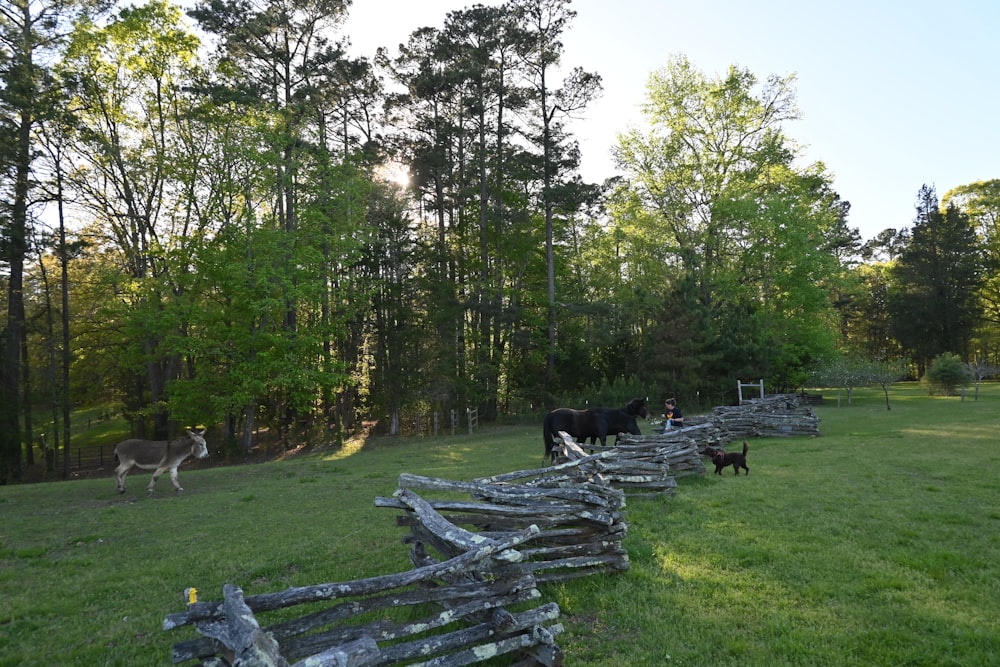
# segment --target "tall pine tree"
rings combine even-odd
[[[970,342],[982,313],[979,297],[984,277],[984,257],[968,216],[952,205],[941,211],[935,189],[925,184],[919,191],[916,207],[917,213],[909,239],[892,272],[893,283],[888,295],[887,307],[891,318],[890,331],[922,369],[928,361],[943,352],[951,352],[968,359]]]

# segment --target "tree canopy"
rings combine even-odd
[[[888,294],[887,307],[892,318],[891,332],[905,349],[910,350],[918,363],[923,364],[947,351],[968,358],[973,337],[981,319],[980,293],[985,273],[984,256],[968,216],[952,204],[941,211],[934,188],[925,185],[919,192],[916,207],[917,213],[908,243],[893,268],[893,285]]]
[[[648,236],[657,245],[655,274],[665,308],[657,314],[662,330],[676,317],[686,334],[715,347],[715,359],[699,369],[705,390],[718,391],[736,374],[753,370],[784,389],[799,386],[809,365],[831,354],[836,347],[836,316],[829,297],[841,268],[833,251],[841,244],[846,212],[822,164],[797,165],[797,152],[783,126],[797,117],[792,77],[769,77],[762,85],[752,72],[734,66],[722,77],[708,77],[680,55],[650,77],[645,112],[650,128],[623,133],[617,152],[618,163],[627,173],[621,216],[640,219],[651,228]],[[678,369],[690,353],[680,349],[658,353]]]
[[[933,189],[921,189],[913,228],[888,231],[863,244],[823,162],[806,163],[793,138],[797,112],[794,74],[761,76],[738,65],[712,76],[678,54],[649,75],[644,126],[622,131],[614,151],[622,175],[605,183],[583,182],[574,125],[601,92],[601,76],[563,62],[562,42],[576,15],[569,0],[513,0],[494,6],[471,5],[414,30],[398,50],[351,57],[342,25],[352,3],[336,0],[205,0],[183,9],[167,0],[109,9],[96,2],[13,2],[0,9],[0,164],[3,308],[0,480],[16,479],[39,426],[31,420],[44,406],[68,449],[70,405],[100,405],[123,412],[136,432],[163,438],[183,427],[219,425],[232,452],[247,452],[263,428],[289,446],[311,441],[336,442],[365,421],[399,434],[412,414],[477,407],[482,419],[560,405],[621,404],[634,396],[677,397],[692,411],[733,400],[734,379],[763,377],[771,390],[793,390],[847,354],[896,373],[947,352],[994,367],[999,320],[996,180],[959,185],[939,205]]]

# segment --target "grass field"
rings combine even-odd
[[[853,404],[838,407],[833,393],[819,409],[822,437],[750,440],[750,475],[681,479],[676,497],[628,501],[630,571],[547,587],[542,595],[560,603],[567,632],[558,638],[568,665],[588,667],[628,665],[810,665],[1000,665],[1000,461],[1000,385],[987,386],[978,400],[926,396],[918,386],[894,386],[890,412],[880,390],[856,390]],[[162,632],[162,617],[184,608],[183,589],[195,585],[204,599],[220,599],[223,583],[237,583],[250,595],[284,588],[403,571],[410,567],[393,510],[374,508],[374,497],[393,494],[400,471],[462,480],[537,466],[542,456],[539,426],[486,428],[474,436],[381,440],[341,452],[303,456],[283,462],[180,471],[185,494],[174,496],[165,477],[155,498],[145,498],[146,473],[132,473],[127,494],[117,495],[112,477],[0,488],[0,665],[169,665],[170,645],[195,633],[190,629]]]

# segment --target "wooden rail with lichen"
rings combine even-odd
[[[813,402],[808,396],[793,394],[777,394],[745,402],[738,406],[719,406],[713,409],[709,420],[728,434],[730,441],[750,437],[820,436],[820,421],[811,406]]]
[[[376,498],[376,506],[405,510],[397,519],[398,523],[411,529],[406,541],[431,545],[445,557],[453,557],[484,539],[500,539],[534,525],[540,532],[522,551],[523,560],[511,566],[532,574],[539,583],[565,580],[610,571],[625,571],[629,566],[627,553],[622,544],[627,528],[624,511],[624,493],[605,484],[576,480],[568,482],[546,480],[545,469],[536,472],[533,483],[511,483],[490,478],[466,482],[400,474],[399,489],[392,498]],[[405,500],[416,490],[424,494],[435,493],[449,496],[425,501],[435,514],[425,515]]]
[[[522,665],[560,666],[563,656],[554,639],[564,629],[557,622],[560,611],[555,603],[538,603],[540,596],[532,572],[515,565],[525,559],[522,550],[541,533],[534,525],[493,538],[473,534],[451,525],[415,493],[396,494],[400,502],[443,531],[445,540],[468,548],[443,561],[430,556],[422,543],[416,541],[410,549],[414,570],[353,581],[292,588],[281,592],[245,597],[238,587],[226,585],[222,602],[194,602],[184,611],[166,616],[164,630],[193,625],[202,636],[173,645],[173,663],[200,660],[202,665],[242,667],[327,666],[382,666],[424,663],[446,667],[470,664],[505,654],[515,654]],[[280,611],[303,605],[303,615],[289,619]],[[259,620],[271,612],[282,619],[265,626]]]
[[[780,395],[713,410],[708,418],[689,418],[687,427],[647,436],[621,435],[613,447],[593,446],[589,454],[565,432],[557,440],[558,463],[541,468],[511,472],[466,482],[400,474],[398,491],[390,498],[376,497],[376,506],[402,510],[397,523],[407,528],[413,570],[354,581],[290,588],[285,591],[245,597],[241,588],[226,584],[221,602],[190,602],[185,610],[165,617],[164,630],[194,625],[201,636],[173,644],[173,663],[197,660],[205,667],[352,667],[410,665],[457,667],[508,655],[517,667],[562,665],[563,656],[554,638],[563,631],[556,603],[540,603],[537,584],[629,569],[629,559],[622,542],[627,530],[624,511],[626,495],[674,494],[677,477],[705,474],[702,456],[708,448],[722,449],[729,441],[750,436],[819,435],[819,421],[808,405],[793,395]],[[301,614],[290,618],[287,610],[302,605]]]
[[[802,435],[819,435],[819,419],[810,406],[816,402],[809,397],[793,394],[781,394],[745,401],[737,406],[716,407],[709,416],[687,418],[685,427],[647,435],[618,434],[616,444],[608,446],[578,444],[568,433],[561,432],[555,440],[556,465],[545,470],[545,477],[567,483],[577,480],[601,481],[621,490],[629,496],[675,494],[677,477],[705,474],[704,458],[710,450],[725,449],[730,442],[750,437],[772,437]],[[496,476],[494,480],[512,480],[523,473]]]

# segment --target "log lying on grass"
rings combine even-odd
[[[553,638],[562,632],[558,604],[547,603],[524,609],[524,605],[541,597],[531,572],[511,565],[526,560],[521,551],[542,532],[534,525],[507,532],[496,539],[463,534],[459,528],[445,529],[449,541],[469,546],[453,558],[440,561],[430,557],[419,542],[411,548],[412,571],[347,582],[292,588],[282,592],[246,597],[235,586],[225,586],[225,599],[220,602],[195,602],[186,611],[166,616],[164,630],[193,624],[203,637],[174,644],[173,663],[199,659],[204,664],[262,667],[390,666],[429,661],[442,667],[464,665],[515,652],[522,664],[554,666],[562,663],[562,654]],[[400,499],[432,525],[443,526],[447,522],[415,494],[403,494]],[[281,619],[263,628],[257,620],[262,614],[278,610]],[[301,615],[290,618],[283,610],[303,604]],[[507,608],[518,604],[519,612],[507,612]]]

